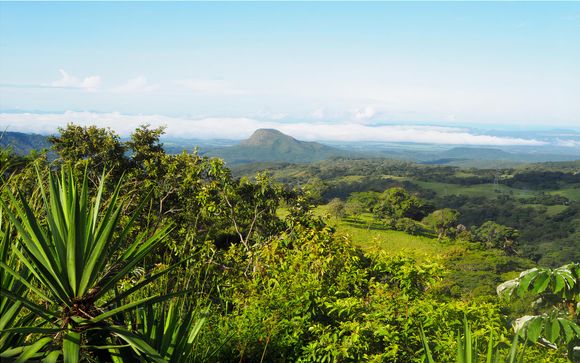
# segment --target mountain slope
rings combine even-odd
[[[13,152],[19,155],[24,155],[28,154],[32,150],[40,150],[44,148],[50,148],[51,145],[46,136],[36,134],[32,134],[16,132],[4,132],[0,134],[0,147],[11,147]]]
[[[212,156],[216,156],[222,158],[231,165],[256,162],[282,162],[303,163],[321,160],[333,157],[342,156],[348,156],[348,152],[315,142],[307,142],[298,140],[273,129],[257,129],[249,139],[243,141],[238,145],[209,150],[205,155]]]

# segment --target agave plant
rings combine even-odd
[[[140,356],[152,361],[163,361],[162,356],[139,334],[127,328],[124,314],[171,297],[155,295],[130,301],[130,296],[156,279],[160,274],[151,276],[129,289],[119,293],[116,288],[168,233],[168,226],[155,231],[141,231],[134,236],[133,225],[147,199],[146,197],[127,222],[121,227],[123,204],[119,199],[120,182],[107,203],[103,202],[104,173],[94,199],[90,198],[87,177],[78,182],[71,170],[63,170],[60,175],[49,175],[47,188],[39,176],[40,193],[43,204],[41,213],[35,213],[24,196],[9,194],[8,201],[0,200],[0,205],[18,236],[16,240],[9,238],[10,234],[4,227],[2,247],[2,279],[0,309],[2,316],[2,337],[9,333],[28,337],[26,342],[19,340],[1,340],[2,344],[13,342],[14,346],[2,346],[1,358],[21,361],[42,359],[54,361],[76,362],[83,358],[115,360],[121,351]],[[17,320],[19,325],[9,324],[13,317],[20,316],[23,311],[30,312],[34,318]],[[22,268],[18,270],[7,255],[15,255]]]
[[[28,289],[26,282],[30,275],[29,272],[19,266],[16,255],[9,247],[12,234],[12,229],[8,223],[3,218],[2,208],[0,208],[0,287],[4,290],[8,290],[20,296],[26,296]],[[30,314],[22,314],[23,304],[19,301],[15,302],[3,295],[0,298],[0,331],[28,324],[34,319],[34,315]],[[13,332],[7,332],[0,335],[0,353],[14,346],[17,346],[23,342],[23,335]],[[5,272],[5,269],[18,270],[20,275],[23,279],[22,281],[10,274]]]
[[[197,338],[205,321],[205,317],[198,318],[195,309],[187,307],[185,301],[180,301],[172,300],[164,304],[166,308],[158,309],[154,309],[153,306],[148,306],[143,309],[138,310],[132,323],[134,330],[138,331],[151,346],[155,348],[166,361],[179,363],[186,362],[190,362],[194,360],[194,346],[197,342]]]

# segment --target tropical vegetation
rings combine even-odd
[[[8,149],[1,150],[0,249],[0,355],[2,361],[89,362],[355,362],[563,362],[579,360],[580,264],[571,253],[565,264],[541,266],[525,251],[531,242],[523,224],[514,226],[507,218],[467,223],[473,217],[469,209],[455,208],[403,179],[344,179],[336,184],[337,170],[317,169],[315,165],[297,167],[316,171],[316,177],[302,184],[288,169],[237,176],[219,159],[200,156],[196,151],[167,154],[160,140],[164,130],[141,126],[125,142],[111,130],[70,125],[51,138],[51,150],[18,157]],[[416,165],[396,164],[407,176],[415,172],[415,183],[430,183],[437,172],[447,183],[451,177],[446,170],[430,169],[422,178]],[[575,224],[574,201],[561,214],[554,214],[559,226]],[[517,177],[511,186],[534,184],[529,178]],[[405,250],[388,241],[395,236],[405,240]],[[563,238],[575,238],[577,231],[571,226]],[[556,203],[553,198],[537,194],[542,203]],[[573,176],[565,177],[566,188],[576,183]],[[386,239],[384,244],[368,238],[371,234]],[[552,255],[552,262],[561,262],[566,256]],[[357,161],[350,168],[363,165]]]

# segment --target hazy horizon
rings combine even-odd
[[[207,139],[246,139],[256,128],[274,128],[303,140],[370,141],[509,146],[545,146],[546,140],[535,137],[540,131],[566,129],[575,131],[553,139],[552,145],[579,148],[580,140],[580,3],[535,2],[531,3],[413,3],[107,3],[12,3],[0,2],[0,127],[10,131],[51,133],[71,122],[110,127],[124,136],[140,124],[166,125],[168,136]]]

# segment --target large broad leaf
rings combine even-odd
[[[536,267],[532,269],[528,270],[521,273],[519,278],[517,280],[518,284],[517,288],[517,292],[520,296],[527,292],[530,285],[533,279],[535,279],[538,275],[539,271]]]
[[[566,343],[568,343],[574,339],[579,339],[580,341],[580,328],[576,323],[569,320],[559,318],[558,320],[563,332],[563,336]]]
[[[557,319],[547,319],[545,323],[545,327],[544,330],[546,339],[553,343],[556,343],[559,338],[560,329],[560,325]]]
[[[566,279],[561,275],[560,274],[556,274],[555,276],[555,280],[554,293],[558,293],[564,289],[565,286],[566,288],[567,283]]]
[[[526,327],[526,331],[528,340],[535,343],[539,338],[542,332],[542,330],[544,323],[544,319],[541,317],[535,317],[528,322]]]
[[[544,338],[552,344],[557,345],[563,342],[566,344],[575,339],[580,339],[580,327],[574,322],[565,318],[558,316],[557,312],[554,312],[549,315],[527,316],[517,319],[514,327],[517,333],[531,342],[536,343],[540,338]]]
[[[552,273],[549,271],[542,271],[538,276],[532,288],[532,292],[538,294],[540,294],[544,292],[549,287],[551,282],[552,282]]]
[[[580,263],[571,263],[555,269],[543,268],[535,268],[522,272],[518,278],[504,282],[497,287],[497,292],[499,296],[505,296],[510,297],[515,290],[518,296],[523,296],[530,293],[534,294],[548,296],[542,301],[553,301],[555,297],[562,299],[562,305],[569,305],[573,303],[580,305],[580,290],[578,286],[580,278],[578,274],[580,270]]]

